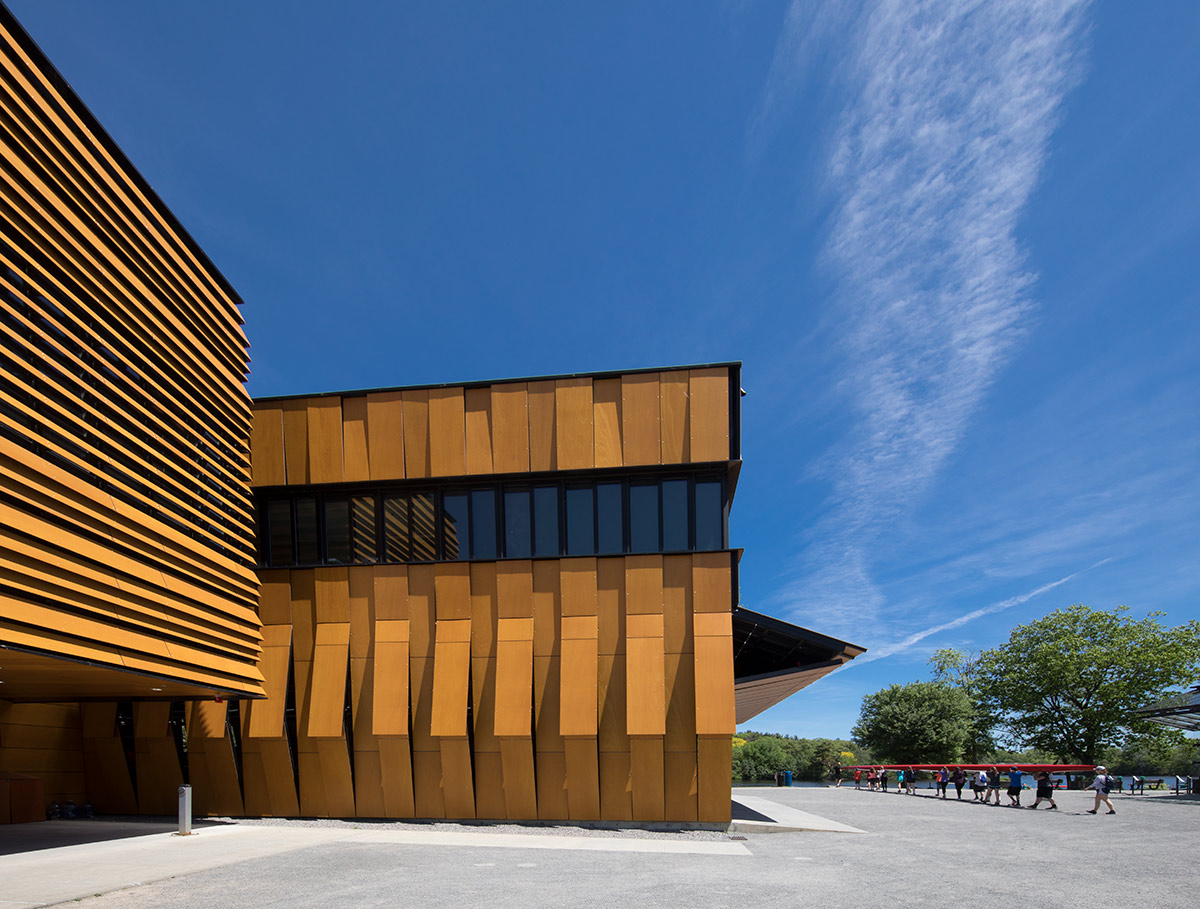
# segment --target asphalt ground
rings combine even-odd
[[[759,832],[722,837],[608,835],[567,830],[494,833],[484,826],[460,832],[404,825],[321,827],[232,825],[202,829],[196,838],[141,837],[0,858],[0,907],[39,905],[27,900],[5,902],[5,887],[24,866],[3,864],[28,859],[62,866],[63,874],[86,873],[89,850],[110,850],[89,856],[99,874],[134,849],[145,855],[145,880],[177,872],[178,876],[73,902],[94,909],[126,907],[194,907],[485,906],[661,907],[819,904],[823,907],[977,906],[982,907],[1168,907],[1196,905],[1197,845],[1200,841],[1200,800],[1116,795],[1117,816],[1087,815],[1092,802],[1089,792],[1060,792],[1057,811],[999,808],[951,799],[854,791],[852,784],[837,790],[813,788],[735,790],[735,796],[763,799],[864,832]],[[201,862],[197,846],[212,850],[213,858]]]

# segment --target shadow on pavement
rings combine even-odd
[[[10,855],[76,845],[103,842],[149,835],[176,832],[177,820],[162,818],[95,818],[84,820],[58,820],[0,826],[0,856]],[[193,823],[193,830],[224,825],[206,821],[198,821]]]

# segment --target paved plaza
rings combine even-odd
[[[19,909],[68,901],[91,908],[190,907],[414,906],[741,907],[761,905],[1050,907],[1186,906],[1194,903],[1200,801],[1158,796],[1117,796],[1117,816],[1088,815],[1089,793],[1060,793],[1058,811],[998,808],[951,800],[857,791],[849,788],[738,789],[734,795],[744,803],[732,832],[684,832],[349,822],[265,822],[200,826],[192,838],[171,837],[168,824],[63,821],[0,829],[0,909]]]

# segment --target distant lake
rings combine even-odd
[[[777,784],[772,780],[761,780],[757,781],[734,781],[733,788],[777,788]],[[1162,780],[1167,788],[1174,792],[1175,780],[1173,776],[1144,776],[1145,791],[1149,792],[1151,783],[1157,780]],[[793,780],[792,788],[811,788],[832,786],[832,781]],[[1035,781],[1031,774],[1024,772],[1022,782],[1024,787],[1031,790],[1036,788]],[[916,789],[937,789],[934,781],[922,779],[917,782]],[[1062,774],[1052,774],[1052,778],[1057,784],[1056,788],[1065,788],[1065,780]],[[854,781],[851,775],[843,779],[842,788],[854,788]],[[888,785],[890,790],[896,789],[896,779],[894,774],[889,774]],[[1126,774],[1124,778],[1124,791],[1128,792],[1129,778]],[[867,785],[865,778],[861,781],[861,787],[865,789]],[[953,792],[953,783],[948,786]],[[963,790],[969,790],[969,783]]]

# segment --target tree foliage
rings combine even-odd
[[[828,778],[833,764],[839,762],[846,764],[845,754],[858,755],[860,760],[869,761],[870,757],[861,755],[857,746],[847,740],[807,739],[747,731],[739,733],[734,745],[732,775],[735,780],[745,781],[771,779],[777,771],[791,771],[797,779],[819,780]],[[745,741],[742,745],[735,744],[739,740]]]
[[[998,721],[996,716],[988,709],[982,697],[979,684],[980,654],[951,648],[943,648],[936,651],[929,661],[933,671],[933,680],[959,688],[966,694],[971,703],[972,715],[963,748],[965,761],[975,763],[985,761],[996,747],[993,733]]]
[[[1063,759],[1088,763],[1100,761],[1104,747],[1143,739],[1151,742],[1164,736],[1160,728],[1137,717],[1134,712],[1173,687],[1192,682],[1200,671],[1200,621],[1168,629],[1157,621],[1158,612],[1134,622],[1125,606],[1107,613],[1076,604],[1014,629],[1005,645],[982,653],[975,671],[974,687],[984,707],[1001,719],[1017,743],[1056,754]]]
[[[888,763],[949,763],[961,761],[972,725],[973,711],[969,696],[960,688],[940,682],[915,682],[905,685],[894,685],[864,697],[859,720],[852,733],[857,740],[865,744]]]

